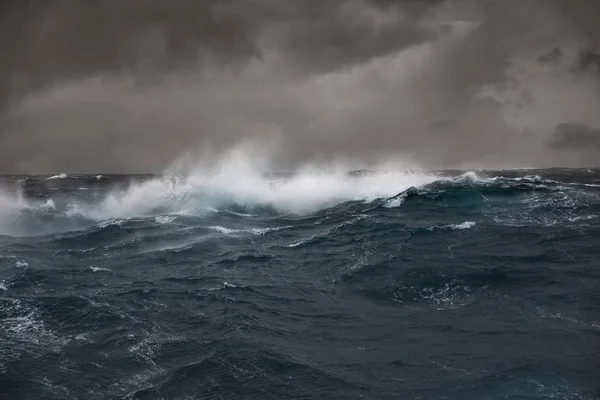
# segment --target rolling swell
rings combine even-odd
[[[4,177],[0,247],[0,398],[138,398],[376,398],[491,398],[600,398],[597,373],[600,338],[598,257],[600,253],[600,173],[581,170],[499,171],[474,174],[440,172],[432,176],[305,177],[287,184],[254,182],[264,193],[243,185],[226,187],[214,181],[168,183],[155,177],[28,177],[26,186],[18,186],[23,177]]]

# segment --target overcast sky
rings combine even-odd
[[[0,10],[0,173],[111,172],[159,172],[184,152],[195,154],[220,151],[241,141],[255,141],[254,152],[277,143],[279,167],[283,168],[307,160],[347,157],[370,161],[393,156],[426,168],[455,167],[591,166],[600,162],[600,2],[587,0],[178,0],[2,0]]]

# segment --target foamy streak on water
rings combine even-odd
[[[475,226],[476,224],[475,222],[471,221],[465,221],[465,222],[458,224],[454,224],[439,226],[434,226],[427,228],[427,230],[432,231],[436,229],[449,230],[462,230],[469,229]]]

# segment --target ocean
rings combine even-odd
[[[264,175],[241,169],[183,176],[68,175],[42,176],[4,176],[0,178],[0,399],[600,399],[600,169],[572,169],[476,171],[303,171],[293,174]]]

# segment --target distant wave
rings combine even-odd
[[[68,178],[68,175],[64,173],[62,173],[61,174],[50,176],[47,180],[64,179]]]
[[[19,235],[45,234],[63,230],[80,229],[99,223],[149,217],[159,224],[170,225],[179,217],[202,217],[212,213],[226,213],[232,218],[253,218],[258,215],[306,215],[350,202],[369,203],[387,208],[399,208],[416,196],[420,197],[422,202],[440,201],[447,206],[454,204],[483,203],[491,196],[512,196],[517,202],[511,208],[522,215],[508,218],[532,217],[532,210],[557,207],[556,214],[550,208],[543,214],[537,214],[535,218],[545,218],[548,224],[552,217],[555,222],[582,220],[588,217],[574,214],[576,207],[590,207],[600,213],[596,205],[595,184],[587,182],[565,182],[536,175],[505,176],[499,175],[481,177],[475,172],[465,172],[456,176],[398,171],[383,171],[355,175],[333,172],[305,172],[283,177],[267,177],[261,174],[241,171],[235,174],[226,171],[215,174],[193,174],[183,177],[157,177],[133,184],[123,189],[106,188],[99,193],[87,177],[71,178],[77,190],[70,193],[61,193],[61,198],[47,198],[38,200],[23,197],[22,192],[9,194],[0,190],[0,234]],[[486,207],[492,216],[496,204],[489,203]],[[457,229],[472,227],[459,223],[452,225]],[[74,192],[93,193],[86,197]],[[549,195],[533,195],[547,191]]]

